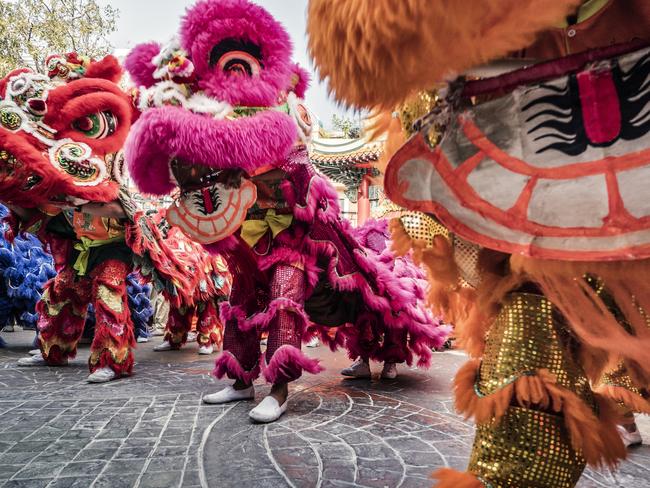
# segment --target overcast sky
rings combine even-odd
[[[128,49],[139,43],[151,40],[165,42],[178,32],[180,19],[187,7],[194,4],[196,0],[98,0],[104,4],[109,4],[121,11],[116,32],[111,36],[115,49]],[[312,84],[305,101],[328,128],[333,113],[344,114],[328,96],[325,86],[317,82],[307,54],[306,25],[306,16],[307,0],[255,0],[272,13],[287,29],[294,43],[294,60],[312,71]]]

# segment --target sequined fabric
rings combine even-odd
[[[436,90],[422,91],[411,98],[404,104],[400,108],[398,114],[405,132],[409,138],[418,131],[417,124],[418,121],[436,109],[441,100],[438,95]],[[441,132],[441,128],[432,126],[427,135],[427,140],[432,147],[439,143]]]
[[[238,362],[244,372],[251,372],[258,366],[260,355],[260,337],[258,332],[255,328],[245,331],[241,330],[236,320],[231,320],[226,323],[224,336],[223,349],[224,353],[230,353]],[[230,379],[242,379],[236,377],[232,370],[229,374]]]
[[[541,369],[546,369],[557,377],[558,384],[567,389],[576,393],[591,405],[593,397],[589,383],[582,370],[573,360],[569,353],[575,345],[567,327],[545,296],[523,293],[513,293],[508,298],[490,329],[486,341],[485,350],[476,386],[477,394],[484,396],[494,393],[524,375],[533,374]]]
[[[637,395],[647,399],[650,398],[647,390],[641,388],[634,383],[627,370],[624,364],[621,361],[616,368],[604,374],[601,383],[606,385],[624,388],[625,389]]]
[[[465,240],[454,234],[452,240],[454,260],[459,269],[461,281],[461,285],[468,285],[475,288],[481,283],[481,273],[479,267],[480,246]]]
[[[446,238],[450,238],[450,234],[447,228],[434,219],[421,212],[406,212],[399,217],[404,229],[411,239],[425,242],[427,246],[432,246],[434,237],[441,235]]]
[[[290,345],[300,349],[301,345],[304,323],[299,314],[305,313],[301,310],[284,309],[279,311],[269,324],[266,356],[267,364],[271,359],[274,353],[283,345]],[[275,268],[270,285],[270,296],[271,300],[278,298],[290,299],[300,307],[304,305],[306,284],[304,271],[298,267],[281,264]]]
[[[580,455],[572,449],[568,433],[560,416],[518,407],[510,407],[499,423],[478,425],[469,466],[469,471],[476,475],[488,488],[573,488],[581,475],[586,463]]]

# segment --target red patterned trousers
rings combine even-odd
[[[99,368],[110,367],[119,375],[132,373],[133,361],[132,349],[135,344],[133,326],[130,315],[126,285],[126,278],[131,269],[126,263],[116,260],[107,260],[96,267],[88,276],[78,277],[71,266],[67,266],[53,279],[47,284],[42,298],[37,307],[39,318],[38,326],[40,346],[43,356],[49,364],[55,365],[75,356],[78,342],[83,332],[88,304],[93,303],[96,316],[95,334],[91,347],[89,366],[91,373]]]
[[[179,349],[187,340],[188,332],[191,330],[193,319],[197,317],[197,341],[200,346],[209,346],[211,345],[220,346],[223,340],[223,326],[220,321],[217,308],[214,300],[210,300],[191,307],[171,307],[165,333],[164,340],[169,341],[173,349]]]

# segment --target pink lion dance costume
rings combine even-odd
[[[226,327],[223,353],[216,363],[215,376],[235,379],[237,384],[205,399],[212,404],[253,397],[252,381],[261,374],[273,385],[284,385],[299,378],[303,372],[319,373],[321,366],[301,352],[301,344],[317,333],[333,348],[345,343],[351,355],[395,363],[412,363],[417,355],[420,366],[428,366],[432,349],[443,343],[446,331],[418,307],[412,290],[403,288],[390,271],[373,253],[367,253],[352,236],[348,223],[340,219],[335,189],[310,165],[306,146],[311,130],[310,116],[300,101],[308,85],[308,74],[291,62],[291,40],[281,25],[265,10],[246,0],[203,0],[188,11],[181,26],[180,39],[163,48],[155,44],[139,45],[126,59],[126,68],[141,87],[139,106],[143,113],[127,141],[126,156],[133,179],[142,191],[163,196],[179,186],[182,192],[168,212],[168,219],[188,235],[225,257],[234,280],[229,304],[222,305],[221,314]],[[268,396],[250,415],[257,421],[274,421],[286,410],[286,401]],[[263,356],[260,349],[260,334],[267,331],[269,344]],[[327,333],[329,327],[339,327],[333,336]]]

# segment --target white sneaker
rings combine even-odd
[[[637,427],[634,432],[629,432],[625,427],[621,425],[617,425],[617,430],[623,441],[625,447],[629,447],[638,446],[642,444],[642,437]]]
[[[215,393],[206,395],[203,398],[203,403],[210,404],[222,404],[236,401],[253,399],[255,394],[253,384],[248,388],[240,390],[236,390],[233,386],[229,386]]]
[[[208,346],[203,345],[205,346],[200,346],[198,352],[199,355],[209,355],[213,353],[214,352],[214,348],[213,345],[206,345]]]
[[[250,411],[249,416],[251,419],[259,423],[269,423],[278,420],[287,410],[288,401],[285,401],[281,406],[275,398],[269,395],[263,399],[257,407]]]
[[[397,370],[396,365],[397,364],[393,363],[385,362],[383,368],[381,375],[381,378],[386,379],[395,379],[397,376]]]
[[[98,369],[87,377],[87,383],[103,383],[111,381],[116,379],[117,375],[114,370],[108,367]]]
[[[161,328],[155,327],[151,333],[152,336],[163,336],[165,332],[164,329],[165,328]]]
[[[17,365],[20,367],[42,367],[49,366],[40,352],[30,357],[22,358],[17,361]],[[66,358],[64,363],[56,366],[66,366],[68,363]]]
[[[369,364],[360,358],[358,358],[353,364],[346,368],[341,371],[341,374],[344,376],[362,379],[367,379],[371,378],[371,372]]]
[[[165,341],[160,344],[154,347],[152,350],[157,352],[168,351],[172,350],[172,347],[170,342],[169,341]]]
[[[319,336],[314,336],[306,345],[306,347],[311,348],[315,348],[320,346],[320,341],[318,337]]]
[[[137,343],[145,343],[149,342],[149,338],[144,336],[138,336],[136,340]]]
[[[41,353],[40,349],[33,349],[27,352],[31,356],[35,356],[41,354]]]
[[[187,342],[193,342],[197,340],[197,333],[195,332],[189,332],[187,338]]]

